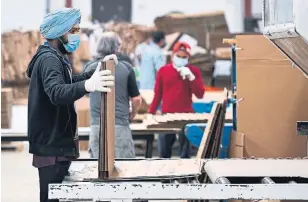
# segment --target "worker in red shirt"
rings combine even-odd
[[[155,114],[162,100],[162,113],[193,113],[194,111],[192,107],[192,97],[193,93],[197,98],[203,98],[204,93],[204,89],[200,70],[197,67],[187,64],[190,56],[190,46],[184,42],[178,42],[173,46],[172,63],[166,65],[160,68],[157,74],[154,92],[155,93],[149,112],[151,114]],[[160,158],[171,158],[173,142],[174,143],[176,139],[175,134],[160,134],[158,141],[158,150]],[[180,148],[180,158],[190,158],[190,144],[183,132],[179,134]]]

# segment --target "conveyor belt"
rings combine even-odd
[[[308,180],[307,159],[249,159],[207,160],[202,160],[204,164],[203,168],[198,174],[206,173],[209,178],[214,184],[204,184],[199,181],[198,175],[166,176],[148,176],[147,179],[137,178],[124,178],[120,180],[110,180],[103,182],[64,181],[63,184],[54,184],[50,185],[50,198],[82,200],[85,199],[89,200],[94,199],[99,201],[110,200],[136,199],[153,200],[213,200],[221,199],[264,200],[308,200]],[[153,160],[162,162],[167,160]],[[176,170],[180,170],[179,166]]]
[[[260,179],[263,179],[264,177],[268,177],[272,179],[277,183],[287,183],[290,181],[294,181],[300,183],[308,183],[308,169],[304,169],[308,167],[308,159],[243,159],[234,159],[222,160],[213,160],[206,161],[203,168],[209,177],[211,182],[215,182],[221,178],[226,178],[232,183],[262,183]]]

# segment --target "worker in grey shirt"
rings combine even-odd
[[[104,57],[110,53],[118,55],[118,63],[115,67],[115,118],[115,158],[135,158],[135,150],[131,131],[129,126],[130,120],[132,120],[136,114],[137,110],[141,103],[140,93],[138,89],[134,70],[129,57],[124,54],[119,52],[121,43],[120,37],[115,32],[105,32],[100,37],[100,38],[97,50],[99,57],[87,65],[86,71],[90,71],[96,67],[98,62],[103,60]],[[90,124],[91,122],[90,131],[89,150],[91,158],[98,158],[99,152],[99,134],[100,110],[101,94],[95,92],[90,94]],[[132,105],[132,109],[130,112],[130,99]]]

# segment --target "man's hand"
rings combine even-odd
[[[158,115],[162,115],[162,112],[159,110],[157,110],[155,114]]]
[[[96,91],[103,92],[111,92],[111,87],[115,86],[114,85],[114,77],[115,76],[111,75],[111,71],[107,70],[104,70],[100,71],[101,66],[101,62],[99,62],[95,71],[90,79],[86,80],[85,84],[85,88],[87,92],[92,92]]]
[[[183,79],[184,81],[187,77],[190,81],[192,81],[196,78],[195,77],[194,75],[188,67],[181,67],[179,70],[179,72],[181,76]]]
[[[130,121],[134,121],[133,120],[135,117],[137,113],[138,112],[133,111],[129,113],[129,117]]]
[[[110,60],[112,59],[114,62],[116,66],[118,64],[118,60],[116,55],[114,54],[110,54],[112,55],[108,55],[104,57],[103,62],[107,62],[105,61]]]

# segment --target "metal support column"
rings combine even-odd
[[[72,7],[72,0],[66,0],[65,5],[65,7],[70,8]]]
[[[232,59],[231,57],[232,63],[232,95],[235,97],[233,97],[236,101],[236,90],[237,92],[236,85],[236,46],[234,45],[232,45]],[[235,101],[233,104],[233,130],[236,131],[237,131],[237,106],[236,108],[237,103]]]

